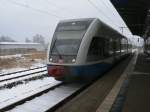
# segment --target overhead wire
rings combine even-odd
[[[51,1],[47,0],[44,1],[47,1],[48,4],[54,7],[59,8],[57,7],[61,8],[58,10],[61,10],[62,12],[62,10],[68,13],[69,14],[73,14],[71,11],[63,7],[61,7],[57,5]],[[77,16],[73,15],[71,16],[75,16],[75,17]],[[78,16],[79,16],[79,15],[78,14]]]
[[[107,3],[103,1],[105,0],[101,0],[104,5],[109,9],[108,4],[105,4]],[[130,33],[131,33],[130,29],[129,29],[125,23],[124,23],[126,28],[127,28]],[[122,27],[125,27],[123,26],[119,26],[119,27],[122,31]],[[111,13],[115,16],[116,16],[114,13],[114,12]],[[118,13],[117,10],[116,12]],[[122,21],[124,22],[123,19]]]
[[[62,17],[48,11],[33,7],[29,5],[27,0],[26,1],[26,3],[25,4],[19,3],[13,0],[6,0],[9,2],[15,5],[16,5],[26,8],[33,10],[37,12],[49,15],[60,19],[65,18],[63,17]],[[96,6],[98,5],[96,5],[90,0],[87,1],[98,11],[98,12],[103,14],[109,21],[112,21],[112,19],[107,16],[103,11],[99,9],[100,8]],[[120,27],[114,22],[113,24],[117,27]],[[103,4],[107,7],[103,0],[102,0]],[[51,3],[51,2],[47,0],[47,2]],[[54,4],[52,4],[56,6],[55,7],[58,5]]]
[[[112,19],[111,19],[101,10],[90,0],[87,1],[98,11],[98,12],[103,14],[109,21],[112,21]],[[119,26],[114,22],[113,24],[118,28]]]
[[[19,3],[15,1],[11,0],[6,0],[9,2],[15,5],[16,5],[26,8],[33,10],[40,13],[45,14],[52,16],[56,18],[65,18],[60,16],[59,16],[48,11],[43,10],[38,8],[33,7],[28,4],[27,5],[27,1],[26,4]]]
[[[62,11],[66,10],[64,9],[66,8],[63,8],[50,1],[49,0],[45,0],[46,3],[47,1],[48,5],[50,5],[56,8],[57,9],[61,10]],[[59,8],[58,9],[58,7],[59,7]],[[67,9],[67,11],[68,11],[68,10]]]

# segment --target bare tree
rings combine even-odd
[[[12,37],[6,36],[1,36],[0,38],[0,42],[14,42],[16,41],[11,38]]]
[[[31,41],[31,39],[30,41],[27,37],[25,40],[26,43],[30,43]]]
[[[43,44],[41,45],[45,46],[45,41],[43,36],[39,34],[35,34],[37,35],[33,36],[33,42]]]

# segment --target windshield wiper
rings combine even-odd
[[[58,54],[60,60],[61,58],[62,60],[62,56],[59,51],[57,47],[55,45],[55,48]]]
[[[56,39],[53,44],[53,46],[51,50],[51,55],[52,55],[54,48],[55,48],[58,54],[60,60],[61,58],[62,60],[62,56],[56,46],[55,47]]]

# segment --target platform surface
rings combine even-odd
[[[136,65],[134,70],[132,74],[130,75],[129,84],[127,91],[126,97],[122,110],[122,112],[150,112],[150,56],[147,55],[142,53],[139,53]]]

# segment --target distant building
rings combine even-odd
[[[20,54],[18,53],[22,54],[29,53],[35,51],[43,51],[44,50],[44,46],[43,46],[39,43],[27,43],[13,42],[0,42],[0,55],[5,55]]]

